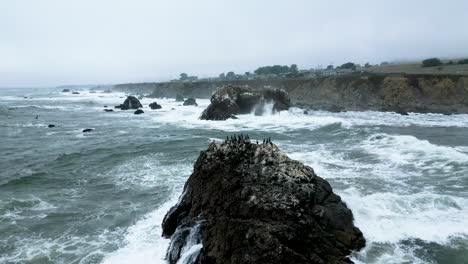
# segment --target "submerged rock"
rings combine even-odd
[[[70,89],[64,89],[63,88],[62,93],[65,93],[70,92]]]
[[[350,263],[348,256],[352,250],[358,250],[365,246],[365,240],[360,230],[354,226],[352,213],[338,195],[334,194],[329,183],[314,173],[313,169],[289,158],[267,139],[262,145],[253,143],[246,137],[237,137],[226,140],[223,144],[211,143],[206,151],[202,151],[194,166],[194,171],[187,181],[178,204],[171,208],[162,222],[163,236],[172,238],[167,254],[169,263],[190,259],[189,263],[209,264],[222,263],[293,263],[297,264],[316,263]]]
[[[182,95],[178,94],[176,96],[176,102],[184,102],[184,97]]]
[[[124,103],[118,106],[115,106],[115,108],[120,108],[121,110],[136,109],[143,107],[139,100],[136,97],[132,96],[128,96]]]
[[[50,124],[49,123],[48,128],[52,128],[56,126],[54,124]]]
[[[185,106],[189,106],[191,105],[198,106],[197,102],[196,104],[196,99],[192,98],[189,98],[185,100],[183,104]]]
[[[139,109],[135,111],[134,114],[137,115],[142,114],[145,112],[143,110]]]
[[[94,130],[95,129],[90,128],[82,130],[83,133],[90,132]]]
[[[272,89],[270,88],[256,89],[246,86],[239,86],[227,85],[213,94],[211,98],[211,103],[203,112],[200,118],[206,120],[225,120],[237,114],[247,114],[254,111],[256,115],[264,115],[264,104],[272,103],[272,112],[277,112],[290,109],[291,103],[287,92],[281,89]]]
[[[154,103],[149,104],[149,107],[154,110],[156,109],[160,109],[163,107],[156,102],[152,102]]]
[[[75,91],[71,93],[76,95],[77,94],[81,94],[79,92]]]
[[[105,112],[114,112],[114,110],[112,109],[104,109]]]

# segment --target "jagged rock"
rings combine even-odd
[[[132,96],[128,96],[124,103],[118,106],[115,106],[115,108],[120,108],[121,110],[136,109],[143,107],[139,100],[136,97]]]
[[[94,129],[89,128],[87,129],[82,130],[83,133],[90,132],[94,130]]]
[[[256,115],[263,115],[265,103],[273,103],[272,111],[275,112],[286,110],[288,110],[291,104],[288,94],[284,90],[267,88],[260,89],[256,89],[246,86],[240,86],[226,85],[221,89],[216,91],[211,98],[211,103],[203,112],[200,118],[206,120],[225,120],[239,114],[247,114],[254,111]]]
[[[189,98],[185,100],[183,104],[184,106],[195,105],[193,106],[198,106],[197,102],[196,104],[196,99],[192,98]]]
[[[238,105],[234,103],[228,98],[220,98],[219,100],[215,100],[204,110],[202,114],[201,119],[208,120],[224,120],[235,117],[234,114],[240,113],[239,112],[239,107]]]
[[[184,102],[184,97],[182,95],[178,94],[176,96],[176,102]]]
[[[145,112],[143,110],[139,109],[135,111],[134,114],[137,115],[142,114]]]
[[[156,102],[152,102],[154,103],[149,104],[149,107],[154,110],[156,109],[160,109],[163,107]]]
[[[192,260],[186,263],[208,264],[235,263],[255,263],[259,264],[282,263],[308,264],[313,263],[350,263],[348,256],[352,250],[358,250],[365,246],[365,240],[360,230],[354,226],[352,213],[338,195],[334,194],[328,182],[315,174],[313,169],[289,158],[283,153],[268,138],[263,145],[251,143],[248,137],[232,137],[221,144],[211,143],[206,151],[202,151],[194,166],[194,171],[187,181],[179,201],[166,215],[162,224],[163,236],[172,238],[167,254],[167,260],[172,264],[183,258]]]
[[[65,93],[70,92],[70,89],[64,89],[63,88],[62,93]]]
[[[309,111],[307,109],[303,111],[304,116],[305,115],[308,115],[309,113]]]

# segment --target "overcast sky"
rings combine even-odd
[[[240,73],[254,70],[257,66],[276,64],[298,64],[301,69],[353,61],[359,63],[418,59],[430,57],[468,57],[468,0],[381,0],[352,1],[276,0],[124,0],[0,0],[0,86],[41,86],[67,84],[137,82],[164,80],[177,77],[180,72],[186,72],[191,75],[208,76],[231,70]]]

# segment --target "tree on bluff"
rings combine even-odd
[[[182,81],[187,80],[188,76],[186,73],[181,73],[180,76],[180,80]]]
[[[437,58],[431,58],[429,59],[423,60],[422,63],[422,67],[432,67],[439,66],[443,64],[441,60]]]
[[[336,68],[339,69],[347,69],[354,70],[356,69],[356,65],[352,62],[347,62],[349,63],[345,63],[338,67]]]
[[[258,75],[267,75],[272,74],[277,75],[290,72],[290,68],[288,66],[284,65],[284,66],[279,65],[275,65],[273,66],[268,66],[260,67],[256,70],[254,72]]]

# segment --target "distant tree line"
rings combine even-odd
[[[444,64],[441,59],[435,58],[430,58],[422,61],[422,67],[433,67],[440,66]],[[456,63],[452,60],[451,60],[445,64],[449,65],[451,65],[460,64],[458,65],[468,64],[468,59],[463,59],[461,60],[460,60]]]
[[[260,75],[267,75],[271,74],[275,75],[286,74],[290,73],[294,74],[298,73],[298,68],[296,64],[292,64],[289,68],[287,65],[281,65],[265,66],[257,68],[254,72],[255,74]]]
[[[336,67],[336,69],[344,69],[355,70],[357,65],[355,63],[351,62],[346,62],[348,63],[345,63],[340,66]]]

